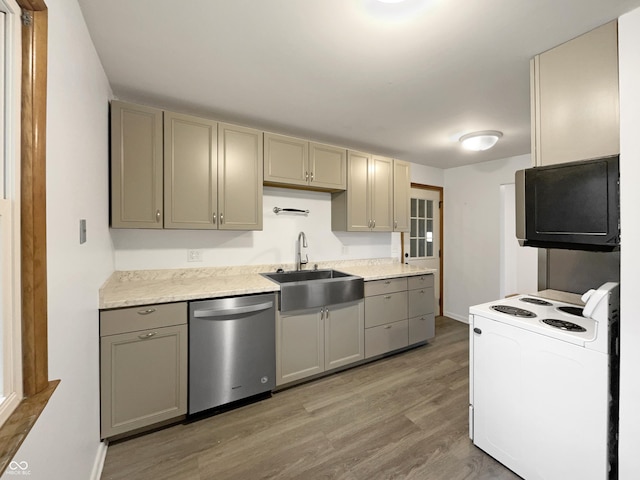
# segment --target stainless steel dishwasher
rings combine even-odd
[[[270,391],[275,387],[275,294],[270,294],[225,298],[189,303],[189,406],[188,413],[192,414]]]

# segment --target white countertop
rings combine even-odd
[[[260,273],[273,272],[280,268],[292,271],[293,265],[268,265],[155,270],[117,271],[112,274],[99,291],[99,309],[105,309],[230,296],[279,291],[279,285],[263,277]],[[434,273],[437,270],[402,264],[393,259],[372,259],[368,260],[337,261],[333,262],[318,262],[318,269],[332,268],[347,273],[363,277],[365,281],[396,277]]]

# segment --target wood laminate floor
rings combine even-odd
[[[511,480],[520,478],[471,444],[468,435],[468,326],[445,317],[437,317],[436,338],[428,345],[369,364],[361,366],[274,394],[271,398],[192,423],[175,426],[109,446],[101,480],[135,479],[140,480],[210,480],[304,479],[380,480],[395,479],[442,480],[473,479]]]

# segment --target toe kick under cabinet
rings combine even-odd
[[[412,345],[424,342],[435,336],[433,275],[424,275],[371,281],[365,283],[365,357],[369,358],[385,354]]]
[[[179,417],[187,413],[187,365],[188,359],[187,302],[100,311],[100,368],[101,400],[101,438],[108,438]]]

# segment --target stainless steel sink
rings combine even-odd
[[[348,274],[335,270],[328,269],[322,270],[295,271],[263,273],[262,275],[280,285],[279,311],[291,311],[326,306],[358,300],[364,298],[364,280],[360,277]]]

